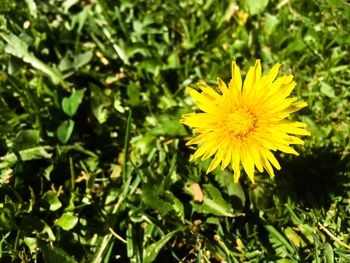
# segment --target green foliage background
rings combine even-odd
[[[48,0],[1,1],[0,8],[0,262],[273,262],[347,262],[350,257],[349,235],[350,227],[349,151],[350,43],[350,4],[343,0],[280,1],[266,0],[259,1],[147,0]],[[265,174],[257,176],[257,183],[253,185],[244,177],[238,185],[233,183],[231,171],[218,171],[205,176],[206,162],[189,163],[188,159],[193,150],[184,146],[192,132],[177,122],[182,114],[193,111],[193,103],[183,90],[201,80],[214,85],[217,76],[229,81],[233,58],[245,71],[260,57],[265,71],[277,62],[282,64],[281,74],[293,73],[298,84],[295,93],[299,98],[308,102],[309,107],[292,116],[307,123],[312,134],[303,147],[299,147],[300,157],[277,155],[283,166],[273,181]],[[204,195],[203,203],[195,203],[193,184],[198,184]]]

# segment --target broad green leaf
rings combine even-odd
[[[67,70],[69,70],[73,68],[74,68],[74,66],[73,62],[70,58],[70,53],[66,53],[64,57],[61,60],[58,66],[58,69],[63,72]]]
[[[57,132],[57,136],[60,142],[64,144],[68,142],[69,138],[70,138],[74,128],[74,124],[75,124],[73,120],[70,119],[65,121],[58,127]]]
[[[54,165],[52,164],[48,166],[43,170],[43,176],[49,181],[51,180],[50,175],[51,177],[51,172],[53,171],[54,167]]]
[[[77,261],[65,251],[58,247],[52,247],[49,245],[43,244],[45,245],[40,246],[40,249],[44,257],[45,262],[48,263],[76,263],[79,261]]]
[[[294,248],[284,237],[274,226],[270,225],[264,225],[265,228],[269,233],[272,239],[274,239],[275,242],[280,244],[284,246],[291,254],[296,254],[297,252]]]
[[[219,190],[211,184],[205,184],[204,186],[203,184],[204,191],[204,195],[203,204],[201,205],[205,206],[207,211],[212,211],[210,212],[217,215],[228,216],[233,216],[232,211],[231,205],[223,198]]]
[[[180,66],[180,61],[178,55],[178,53],[177,52],[173,52],[169,55],[168,60],[168,68],[172,68],[174,69]]]
[[[93,56],[93,52],[91,50],[84,53],[79,54],[74,57],[74,65],[75,69],[77,69],[89,63],[91,60]]]
[[[143,262],[145,263],[149,263],[154,261],[162,248],[174,235],[174,234],[178,232],[180,230],[176,230],[171,232],[170,232],[164,236],[158,241],[146,247],[143,254]]]
[[[255,15],[259,14],[264,11],[267,6],[269,2],[269,0],[241,0],[241,4],[242,3],[244,7],[248,9],[250,15]]]
[[[156,138],[156,136],[154,135],[140,135],[140,136],[132,138],[131,142],[134,149],[135,149],[142,155],[147,154],[151,151],[154,146],[154,142]]]
[[[325,95],[330,98],[334,98],[336,97],[335,93],[334,88],[327,83],[322,81],[321,83],[321,87],[320,91]]]
[[[290,227],[287,227],[284,231],[285,236],[286,236],[291,243],[296,247],[304,247],[306,244],[303,239],[303,236],[296,232]]]
[[[138,105],[140,101],[140,89],[139,85],[132,83],[127,86],[127,92],[129,99],[130,104],[133,105]]]
[[[75,145],[61,145],[59,146],[59,150],[61,154],[65,154],[71,151],[76,151],[84,154],[91,157],[96,158],[99,156],[95,153],[85,148],[78,144],[73,144]]]
[[[85,89],[75,91],[70,97],[63,98],[62,103],[62,108],[65,113],[71,117],[74,116],[77,110],[83,99],[85,91]]]
[[[16,229],[15,218],[15,207],[13,203],[11,202],[7,202],[9,203],[1,204],[0,215],[0,229],[4,230],[8,230],[10,231],[14,229]]]
[[[334,263],[334,254],[332,246],[328,243],[325,244],[325,249],[324,253],[325,257],[325,263]]]
[[[34,0],[25,0],[25,1],[27,5],[29,10],[29,14],[32,16],[34,17],[32,18],[37,18],[37,8],[36,4]]]
[[[92,110],[94,115],[100,124],[104,123],[107,119],[109,115],[108,107],[112,104],[110,99],[102,92],[100,87],[90,82],[89,87],[89,88],[91,92],[91,96],[90,97]]]
[[[156,127],[150,131],[151,136],[152,135],[168,135],[172,136],[181,135],[185,135],[187,134],[186,130],[183,125],[179,122],[180,117],[175,115],[176,116],[165,115],[161,115],[157,117],[159,123],[158,123],[157,127]]]
[[[224,216],[233,217],[234,215],[232,212],[232,208],[230,204],[223,198],[219,190],[214,186],[210,184],[206,184],[202,186],[204,194],[203,198],[203,202],[199,204],[192,202],[191,203],[194,209],[195,210],[201,213],[217,215],[218,216]],[[194,191],[189,184],[185,186],[185,191],[191,195],[194,196]]]
[[[184,207],[182,203],[173,193],[169,191],[165,191],[164,193],[167,198],[168,199],[172,201],[171,203],[172,207],[173,210],[178,217],[184,222]]]
[[[21,59],[26,63],[30,64],[34,68],[39,70],[50,78],[54,84],[58,84],[63,82],[63,77],[60,72],[56,69],[52,68],[37,58],[31,53],[28,50],[28,46],[25,42],[15,35],[11,33],[8,34],[1,32],[0,35],[8,44],[5,50],[8,53]]]
[[[24,240],[25,243],[29,249],[32,254],[36,252],[38,248],[38,246],[36,238],[30,237],[25,237]]]
[[[279,22],[278,18],[275,16],[267,13],[265,16],[264,26],[264,30],[266,34],[267,35],[271,35],[275,30]]]
[[[48,224],[42,219],[36,216],[30,216],[32,215],[28,216],[24,216],[20,224],[20,229],[25,233],[33,233],[37,235],[42,238],[46,238],[45,239],[49,238],[49,240],[53,241],[57,240],[52,230]]]
[[[72,15],[72,27],[75,27],[77,23],[78,25],[77,32],[79,35],[90,13],[90,8],[87,8],[87,7],[83,9],[78,13],[74,15]]]
[[[55,225],[59,226],[63,229],[67,231],[68,231],[74,228],[78,222],[78,217],[76,216],[71,212],[67,212],[63,214],[62,214],[60,218],[55,221]]]
[[[177,104],[177,103],[174,99],[169,96],[162,96],[160,99],[160,101],[158,105],[160,109],[164,110],[164,111],[171,108],[176,106]]]
[[[234,183],[233,176],[232,172],[226,170],[222,171],[221,169],[215,169],[214,172],[216,181],[220,184],[221,188],[224,189],[231,198],[234,203],[232,205],[233,209],[241,209],[244,207],[246,200],[245,194],[240,182],[236,183]]]
[[[174,211],[179,217],[183,217],[184,214],[183,209],[184,209],[182,204],[170,191],[166,190],[162,191],[159,185],[157,190],[154,189],[155,185],[151,183],[147,183],[149,184],[143,184],[143,190],[142,201],[148,206],[157,211],[161,214],[166,214],[172,211]]]
[[[50,211],[55,211],[62,207],[62,204],[58,198],[57,193],[53,191],[49,190],[44,194],[42,198],[44,202],[48,205]]]
[[[27,161],[41,159],[50,159],[52,156],[52,154],[47,152],[47,150],[53,148],[50,146],[38,146],[40,147],[36,147],[19,151],[19,155],[21,159],[21,161]],[[14,164],[18,161],[18,157],[16,154],[12,153],[8,153],[7,155],[0,157],[0,169],[2,169],[10,166]]]
[[[286,55],[294,55],[293,53],[305,50],[305,48],[307,48],[306,44],[300,39],[296,38],[298,39],[292,40],[294,41],[289,42],[288,46],[282,51],[286,53]]]
[[[13,147],[17,150],[21,150],[25,149],[32,148],[38,145],[40,137],[40,131],[38,130],[22,130],[18,132],[15,139]]]

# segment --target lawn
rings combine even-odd
[[[83,0],[31,0],[19,1],[1,0],[0,6],[0,262],[105,262],[223,262],[231,263],[242,262],[349,262],[350,247],[350,2],[343,0],[260,0],[219,1],[207,0]],[[276,63],[281,64],[279,76],[293,74],[296,85],[291,95],[309,105],[291,114],[286,119],[305,123],[311,136],[298,136],[306,143],[292,147],[298,152],[298,156],[278,150],[272,152],[281,166],[272,179],[267,172],[255,170],[253,183],[247,175],[245,167],[240,166],[241,175],[237,183],[230,164],[225,170],[218,168],[205,174],[213,158],[190,160],[198,146],[185,144],[199,134],[180,122],[184,114],[200,111],[189,93],[190,88],[199,92],[198,83],[206,83],[218,92],[217,77],[229,84],[233,60],[240,67],[243,78],[259,58],[265,75]]]

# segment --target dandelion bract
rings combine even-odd
[[[250,68],[243,83],[239,67],[233,61],[232,65],[232,77],[228,85],[218,77],[217,82],[219,93],[204,83],[198,83],[201,93],[191,88],[187,88],[187,92],[195,99],[197,107],[203,112],[184,114],[180,122],[193,128],[198,135],[187,143],[187,145],[198,144],[198,148],[190,159],[193,160],[200,157],[203,161],[213,156],[213,158],[207,170],[207,174],[221,164],[221,170],[231,165],[234,172],[234,181],[238,182],[240,175],[240,169],[241,165],[252,182],[254,182],[255,167],[259,172],[267,171],[270,176],[275,177],[273,168],[281,169],[280,165],[273,153],[277,151],[298,155],[291,145],[304,143],[297,135],[310,135],[305,123],[286,119],[290,114],[306,106],[306,102],[297,101],[297,97],[289,97],[296,84],[293,80],[293,75],[288,75],[276,78],[281,64],[276,64],[266,75],[262,76],[260,60],[257,60],[254,67]]]

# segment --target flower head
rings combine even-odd
[[[208,168],[207,174],[220,165],[223,171],[230,163],[234,172],[234,182],[239,181],[241,164],[251,181],[254,182],[255,166],[259,172],[267,171],[271,178],[275,176],[272,166],[279,170],[280,165],[273,153],[278,150],[285,153],[299,155],[290,145],[295,144],[305,144],[302,140],[294,135],[310,135],[305,123],[287,120],[288,116],[306,106],[306,102],[299,102],[296,97],[289,97],[296,84],[292,75],[283,76],[276,79],[280,64],[276,64],[267,75],[261,76],[261,67],[260,60],[256,60],[255,66],[250,68],[242,86],[242,80],[240,70],[236,63],[232,62],[232,78],[228,86],[221,79],[217,78],[219,93],[204,83],[198,83],[201,93],[191,88],[187,88],[187,92],[195,99],[197,107],[203,112],[184,114],[180,122],[193,128],[198,135],[185,145],[199,144],[198,148],[190,159],[191,161],[199,157],[204,160],[214,156]]]

